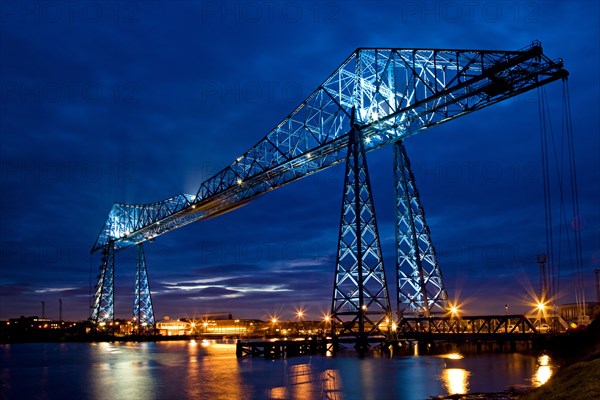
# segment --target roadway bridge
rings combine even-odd
[[[137,253],[137,267],[133,316],[139,327],[153,327],[155,322],[143,243],[190,223],[205,220],[233,210],[268,192],[337,164],[345,163],[345,179],[343,188],[341,214],[330,316],[340,329],[340,341],[354,341],[364,349],[373,339],[386,336],[392,311],[367,163],[367,153],[387,145],[394,145],[395,231],[396,306],[398,315],[421,314],[427,317],[448,311],[450,305],[427,222],[403,141],[413,135],[558,80],[565,80],[568,76],[561,59],[553,60],[543,53],[541,43],[533,42],[530,46],[517,50],[423,49],[409,48],[360,48],[351,53],[302,103],[253,146],[221,171],[200,184],[196,194],[178,194],[162,201],[144,204],[114,203],[90,251],[100,255],[99,272],[90,318],[100,326],[114,320],[114,260],[116,252],[135,246]],[[502,323],[490,320],[484,324],[494,334]],[[404,330],[419,333],[419,328],[407,320]],[[439,328],[433,322],[448,323],[432,319],[427,325],[430,330]],[[516,322],[523,328],[532,328],[524,323]],[[453,325],[463,331],[463,325]]]

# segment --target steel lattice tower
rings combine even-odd
[[[376,220],[366,159],[361,131],[354,125],[349,134],[348,150],[342,207],[331,314],[334,322],[341,325],[339,337],[352,337],[356,342],[357,349],[365,349],[368,345],[367,339],[371,336],[383,334],[382,323],[391,316],[391,311]]]
[[[135,290],[135,296],[133,310],[133,315],[136,321],[137,327],[153,327],[155,323],[153,308],[150,290],[145,258],[144,252],[142,243],[137,245],[138,251]]]
[[[394,144],[394,166],[396,213],[396,238],[398,293],[397,302],[399,317],[412,313],[428,316],[436,312],[446,312],[448,305],[448,296],[443,283],[441,271],[438,265],[435,249],[431,240],[429,228],[425,219],[425,215],[411,169],[410,161],[407,156],[403,143],[400,141]]]
[[[114,257],[115,249],[112,241],[103,247],[102,252],[101,264],[99,268],[100,272],[98,276],[98,282],[96,288],[94,304],[91,311],[91,320],[95,322],[110,322],[114,321]]]

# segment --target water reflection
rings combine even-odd
[[[543,355],[537,358],[538,367],[533,377],[532,382],[534,387],[538,387],[544,384],[549,380],[553,373],[551,362],[551,358],[547,355]]]
[[[240,380],[239,371],[239,364],[231,345],[202,340],[200,347],[197,342],[188,344],[187,374],[184,389],[186,398],[227,399],[240,399],[244,398],[244,393],[245,384]],[[173,381],[177,378],[173,376]]]
[[[462,368],[445,368],[442,373],[441,377],[443,385],[449,395],[458,394],[466,394],[469,389],[469,377],[472,373]]]
[[[466,394],[469,390],[469,379],[471,372],[462,367],[462,361],[464,357],[461,353],[454,352],[440,356],[445,360],[445,367],[440,376],[444,388],[448,395],[461,394]]]
[[[153,384],[152,376],[147,373],[147,362],[144,358],[148,348],[148,343],[133,344],[107,343],[103,342],[92,346],[94,363],[91,368],[88,383],[93,398],[134,398],[152,388]]]
[[[340,352],[334,357],[311,356],[272,360],[261,358],[236,358],[234,343],[196,340],[152,343],[69,343],[65,345],[43,344],[19,345],[0,347],[0,399],[43,398],[47,399],[86,398],[93,400],[128,398],[166,399],[172,398],[261,400],[270,398],[303,399],[377,399],[384,398],[421,399],[443,395],[461,395],[465,393],[501,391],[513,385],[541,385],[552,373],[552,363],[549,357],[534,358],[518,354],[452,355],[437,357],[388,356],[375,354],[360,358],[352,351]]]
[[[320,390],[321,398],[324,399],[339,400],[343,398],[341,391],[341,381],[339,371],[337,370],[328,369],[328,370],[323,371],[320,377],[321,381],[321,392]]]

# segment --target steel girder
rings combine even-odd
[[[396,213],[396,261],[397,283],[397,308],[400,319],[408,313],[429,317],[434,313],[446,313],[448,306],[448,296],[443,283],[441,271],[438,264],[435,249],[433,245],[418,191],[411,168],[403,143],[399,141],[394,146],[394,166]]]
[[[253,147],[217,174],[203,182],[195,195],[181,194],[161,202],[132,205],[115,203],[91,251],[99,251],[112,241],[116,251],[147,240],[192,222],[218,215],[238,207],[264,193],[343,161],[345,157],[350,129],[350,111],[356,108],[356,120],[365,142],[365,152],[394,142],[421,131],[567,76],[560,60],[553,61],[543,54],[540,42],[534,42],[530,47],[515,51],[376,48],[360,48],[353,52],[309,97]]]
[[[365,152],[361,132],[356,126],[350,131],[346,165],[346,170],[336,265],[331,312],[336,335],[340,337],[351,337],[356,340],[358,348],[366,348],[369,337],[385,335],[381,325],[389,326],[391,311],[377,225]]]
[[[102,253],[101,264],[99,268],[98,282],[96,286],[95,297],[90,316],[92,321],[97,322],[110,322],[114,321],[114,258],[115,250],[112,241],[103,246]]]
[[[137,245],[138,250],[135,289],[135,294],[133,310],[133,316],[138,329],[146,327],[154,327],[155,321],[148,276],[143,246],[141,243]]]

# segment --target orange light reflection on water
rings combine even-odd
[[[244,386],[240,379],[239,372],[239,364],[235,352],[235,345],[231,344],[225,344],[203,341],[200,346],[196,343],[188,346],[188,364],[185,389],[188,398],[238,399],[243,398],[243,394]]]
[[[472,373],[462,368],[445,368],[442,373],[441,378],[444,387],[449,395],[458,394],[466,394],[469,389],[469,378]]]
[[[551,362],[551,358],[547,355],[543,355],[537,358],[538,367],[532,379],[532,383],[534,387],[538,387],[543,385],[549,380],[553,373]]]

